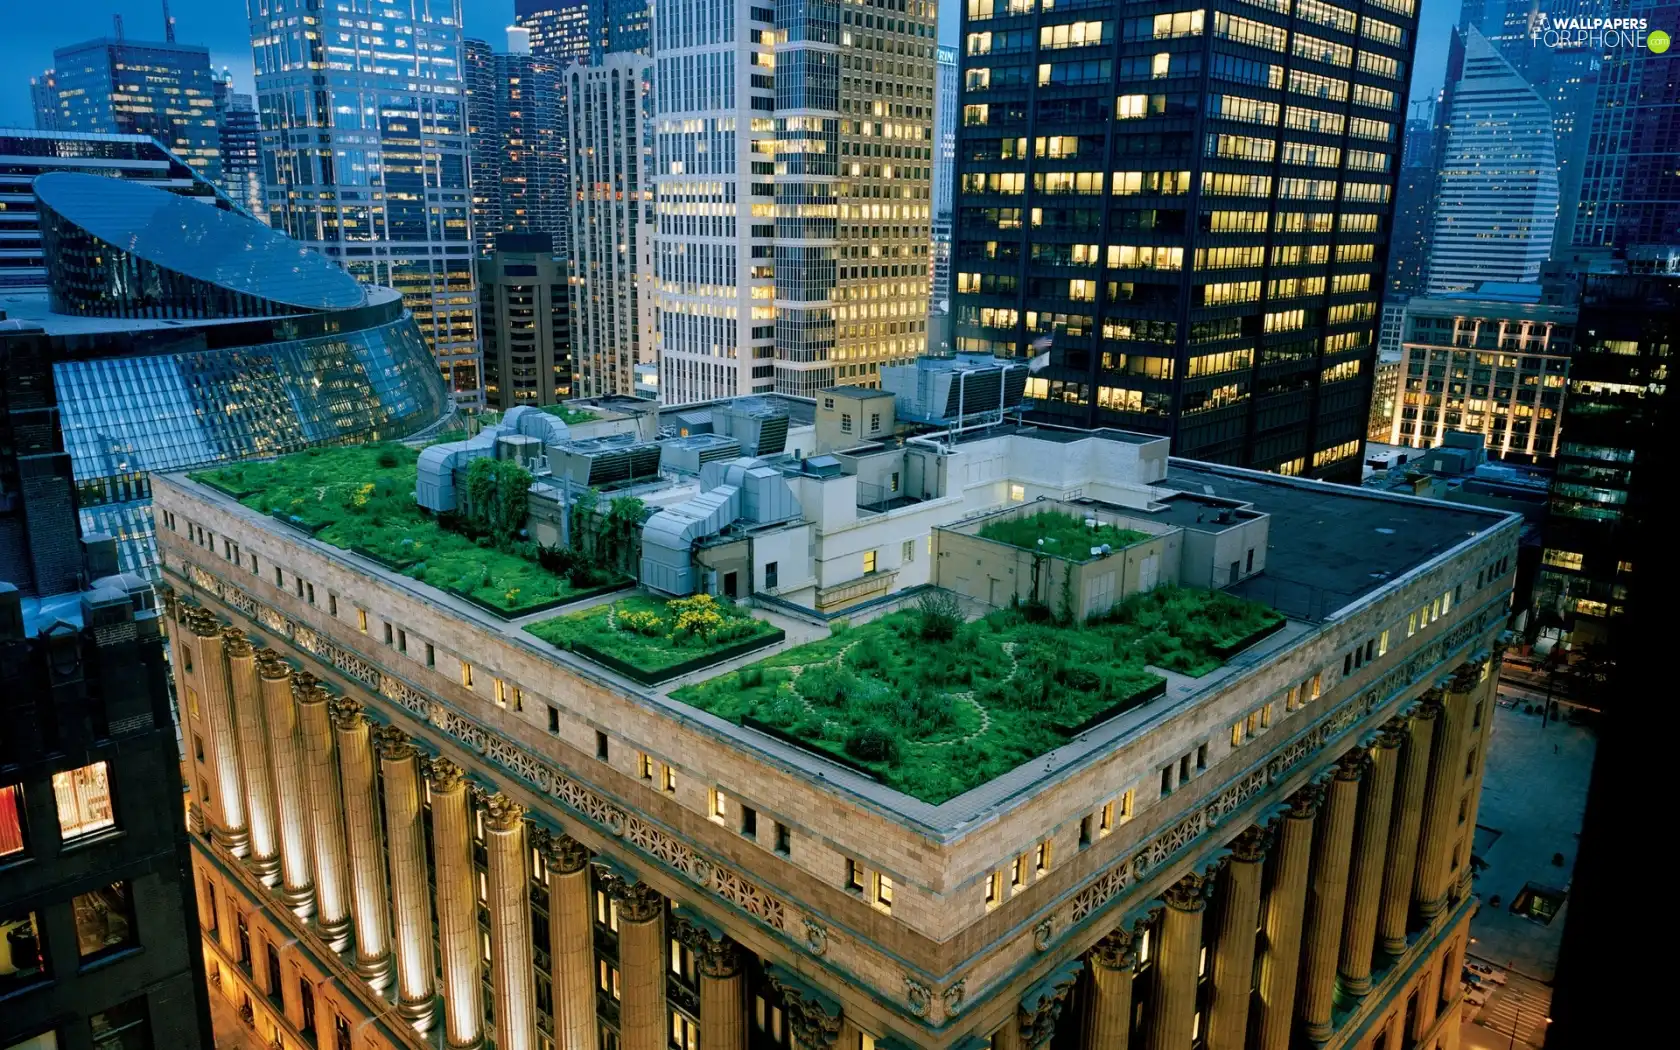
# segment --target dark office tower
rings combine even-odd
[[[103,536],[77,541],[75,489],[57,426],[52,363],[38,340],[0,332],[0,1046],[36,1050],[135,1050],[209,1047],[211,1034],[192,883],[177,739],[172,717],[160,616],[151,586],[135,575],[118,573],[114,540]]]
[[[1674,243],[1680,236],[1680,179],[1675,178],[1675,153],[1680,150],[1680,66],[1673,55],[1631,45],[1607,50],[1600,70],[1573,237],[1575,245],[1625,247],[1642,244]],[[1634,0],[1614,13],[1619,17],[1644,18],[1650,27],[1675,32],[1680,23],[1680,0]]]
[[[555,69],[529,51],[529,31],[516,25],[507,29],[509,53],[492,53],[483,41],[467,40],[468,117],[472,143],[474,228],[481,255],[493,253],[503,232],[538,231],[545,233],[563,256],[569,254],[564,174],[568,163],[558,150],[563,138],[562,80]]]
[[[1667,410],[1664,394],[1673,348],[1680,339],[1680,275],[1653,273],[1587,274],[1585,280],[1561,428],[1562,438],[1551,494],[1536,602],[1544,626],[1552,613],[1577,644],[1602,640],[1617,629],[1632,575],[1639,567],[1629,559],[1627,510],[1634,484],[1650,484],[1646,461],[1660,452],[1652,444],[1659,427],[1658,411]]]
[[[31,102],[34,115],[34,126],[36,130],[50,131],[59,129],[60,118],[57,95],[57,70],[49,69],[30,79]]]
[[[220,136],[221,173],[220,186],[229,197],[254,217],[266,222],[267,212],[263,205],[261,170],[260,132],[257,115],[251,95],[227,91],[217,107]]]
[[[479,284],[485,341],[484,352],[487,407],[504,410],[521,405],[541,407],[558,404],[572,395],[573,367],[567,260],[555,255],[551,238],[544,232],[506,233],[499,236],[496,251],[479,261]]]
[[[958,107],[957,74],[957,49],[939,46],[936,50],[936,80],[934,114],[935,136],[932,184],[932,230],[931,243],[932,293],[929,342],[929,352],[949,351],[950,347],[951,266],[955,159],[956,151],[956,116]]]
[[[651,45],[652,5],[651,0],[605,0],[606,17],[605,21],[606,39],[603,50],[608,53],[621,53],[632,52],[651,56]]]
[[[1416,0],[1368,0],[1361,4],[1300,0],[1224,0],[1191,9],[1161,4],[1042,9],[1030,0],[975,0],[965,10],[954,295],[957,348],[1026,358],[1047,349],[1048,361],[1028,382],[1041,419],[1078,425],[1111,425],[1172,435],[1176,454],[1294,474],[1357,476],[1371,383],[1378,298],[1384,283],[1397,163],[1416,28]]]
[[[214,77],[206,47],[115,39],[98,39],[54,51],[58,116],[55,128],[62,131],[145,134],[157,140],[211,182],[220,178],[220,139],[216,121]]]
[[[1422,293],[1433,220],[1437,169],[1434,162],[1432,118],[1414,117],[1407,122],[1390,239],[1387,284],[1390,295],[1403,297]]]

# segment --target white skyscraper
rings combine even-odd
[[[1426,284],[1428,295],[1439,295],[1475,289],[1483,282],[1533,282],[1550,252],[1559,203],[1558,169],[1551,110],[1539,93],[1516,71],[1477,28],[1462,29],[1453,46],[1458,63],[1449,64],[1448,110]]]
[[[633,52],[605,55],[599,65],[573,64],[564,75],[569,112],[572,192],[571,213],[573,351],[576,373],[574,396],[631,395],[635,386],[634,366],[655,359],[651,165],[654,97],[650,60]]]
[[[906,361],[922,352],[927,340],[934,98],[934,5],[924,0],[813,0],[779,7],[757,0],[659,0],[653,20],[658,105],[657,176],[660,391],[669,403],[771,391],[809,396],[834,383],[874,384],[880,365]]]
[[[400,290],[458,397],[477,401],[482,392],[473,245],[469,221],[468,152],[460,0],[380,5],[379,23],[369,23],[367,5],[323,5],[317,0],[249,0],[248,7],[261,131],[265,199],[270,225],[345,266],[359,280]]]

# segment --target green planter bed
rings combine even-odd
[[[668,681],[785,640],[785,631],[707,596],[669,601],[645,595],[635,596],[527,626],[532,635],[648,686]],[[682,625],[685,613],[696,616],[694,629]],[[639,618],[647,627],[641,631],[630,625]]]

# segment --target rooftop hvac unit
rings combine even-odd
[[[1006,411],[1019,407],[1023,400],[1027,376],[1026,365],[981,355],[960,355],[952,358],[920,358],[911,365],[889,367],[881,370],[882,386],[895,394],[895,412],[900,419],[939,425],[957,424],[980,417],[1000,418]]]
[[[587,488],[597,488],[658,478],[661,453],[659,443],[636,441],[632,435],[621,434],[603,438],[568,442],[562,445],[549,446],[548,460],[551,471],[557,476],[567,477],[573,484]]]
[[[786,411],[764,398],[744,397],[712,409],[712,424],[715,433],[730,435],[739,442],[743,455],[763,457],[776,455],[785,450],[789,421]]]
[[[684,438],[674,438],[661,443],[662,452],[661,467],[687,474],[699,474],[703,465],[713,461],[736,458],[740,453],[740,443],[733,438],[717,434],[702,434]]]

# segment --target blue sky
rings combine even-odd
[[[5,17],[5,32],[0,34],[0,70],[7,71],[0,83],[0,126],[31,126],[33,121],[28,94],[28,76],[51,66],[54,48],[109,34],[112,14],[123,15],[126,35],[135,39],[162,39],[161,0],[15,0]],[[208,45],[216,65],[230,68],[241,90],[250,90],[251,67],[243,0],[170,0],[180,42]],[[1444,71],[1448,32],[1456,17],[1459,5],[1452,0],[1423,0],[1420,39],[1413,86],[1414,98],[1426,97],[1440,86]],[[462,0],[467,33],[498,43],[502,28],[511,21],[513,0]],[[941,42],[956,43],[960,0],[943,0],[940,18]]]

